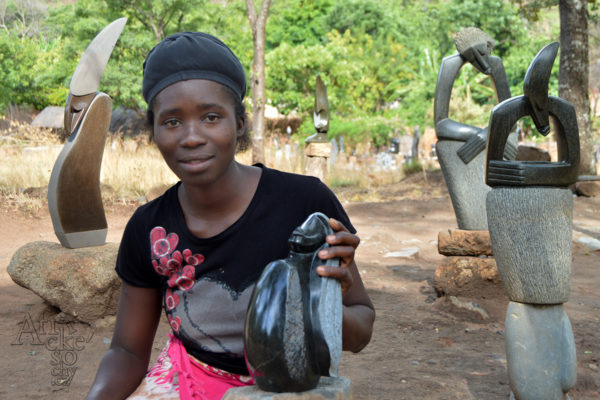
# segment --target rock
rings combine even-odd
[[[434,276],[434,287],[439,296],[446,295],[476,298],[505,297],[495,260],[491,258],[465,257],[447,257],[436,270]]]
[[[393,252],[389,252],[384,255],[384,258],[390,258],[394,257],[403,258],[411,258],[415,257],[418,253],[420,248],[416,247],[409,247],[411,248],[406,248],[399,251]]]
[[[470,313],[474,313],[477,317],[484,320],[489,319],[489,315],[484,308],[480,305],[472,301],[464,300],[460,299],[455,296],[448,296],[448,301],[455,307],[466,311]]]
[[[31,126],[36,127],[56,129],[63,129],[64,124],[64,120],[65,108],[56,106],[48,106],[43,109],[34,119],[31,123]]]
[[[565,188],[535,187],[518,188],[498,187],[489,192],[487,199],[487,208],[489,228],[495,257],[500,275],[506,291],[511,301],[532,304],[556,304],[566,302],[569,298],[572,249],[572,229],[573,197],[571,191]]]
[[[584,244],[587,248],[588,249],[594,251],[600,250],[600,240],[591,237],[585,236],[584,236],[576,240],[580,243]]]
[[[451,256],[473,256],[486,255],[491,256],[493,253],[489,232],[486,230],[482,231],[453,229],[446,231],[440,231],[438,235],[438,250],[440,254]]]
[[[591,197],[600,197],[600,181],[584,181],[580,182],[576,182],[575,187],[575,193],[580,196]]]
[[[115,314],[119,296],[121,282],[114,269],[119,243],[110,243],[100,246],[77,249],[68,249],[55,242],[38,241],[26,244],[17,250],[11,260],[7,270],[12,279],[19,285],[31,290],[41,297],[50,304],[58,308],[65,314],[70,315],[83,322],[90,323],[105,316]]]
[[[293,393],[289,392],[284,393],[266,392],[261,390],[256,386],[248,386],[229,389],[224,395],[223,400],[347,400],[352,399],[351,383],[349,379],[344,377],[322,377],[317,387],[311,390]]]
[[[515,158],[516,161],[551,161],[551,157],[549,153],[542,149],[532,146],[520,144],[518,146],[518,150],[517,154]]]
[[[510,302],[507,311],[505,324],[507,359],[510,387],[518,400],[562,400],[566,398],[564,394],[575,385],[577,369],[576,353],[573,334],[570,322],[564,310],[563,305],[533,305]]]

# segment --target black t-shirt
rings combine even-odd
[[[244,321],[248,304],[254,285],[264,268],[269,262],[287,257],[289,250],[288,239],[293,230],[312,213],[317,211],[339,220],[351,231],[355,232],[342,206],[332,192],[317,178],[277,171],[258,164],[263,170],[255,195],[244,214],[226,230],[211,238],[198,238],[188,229],[177,195],[178,182],[160,197],[138,208],[126,226],[117,259],[116,271],[123,281],[138,287],[159,288],[163,295],[163,306],[175,335],[182,341],[188,352],[200,360],[221,369],[240,374],[248,374],[243,355]]]

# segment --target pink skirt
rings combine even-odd
[[[220,400],[228,389],[235,387],[254,385],[253,377],[234,374],[210,366],[188,355],[181,341],[169,334],[169,340],[159,356],[156,363],[151,367],[140,385],[128,399],[132,400],[153,399],[165,400],[170,399],[193,400]]]

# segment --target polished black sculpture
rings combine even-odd
[[[524,95],[512,98],[498,106],[493,111],[490,120],[490,133],[488,137],[488,150],[486,162],[486,183],[491,186],[568,186],[577,180],[579,161],[579,138],[575,110],[570,103],[558,97],[548,95],[548,84],[553,64],[560,44],[556,42],[545,47],[536,55],[527,72],[524,81]],[[558,162],[542,161],[518,161],[502,159],[502,150],[515,123],[520,119],[530,115],[539,133],[545,136],[550,132],[550,116],[554,117],[558,151]]]
[[[334,279],[320,277],[316,272],[317,266],[325,264],[339,266],[339,260],[335,259],[324,261],[318,258],[318,252],[330,246],[325,242],[326,236],[332,233],[328,217],[321,213],[315,213],[310,215],[302,225],[295,229],[289,239],[291,250],[287,258],[269,263],[257,283],[250,301],[245,326],[245,351],[246,363],[257,384],[262,390],[274,392],[296,392],[309,390],[316,387],[321,376],[336,375],[341,353],[341,330],[342,308],[340,282]]]

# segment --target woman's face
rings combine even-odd
[[[154,99],[154,139],[167,164],[184,184],[197,185],[205,185],[215,183],[228,172],[234,161],[237,139],[243,132],[243,122],[235,118],[235,107],[232,99],[221,84],[209,80],[194,79],[178,82],[165,88]]]

